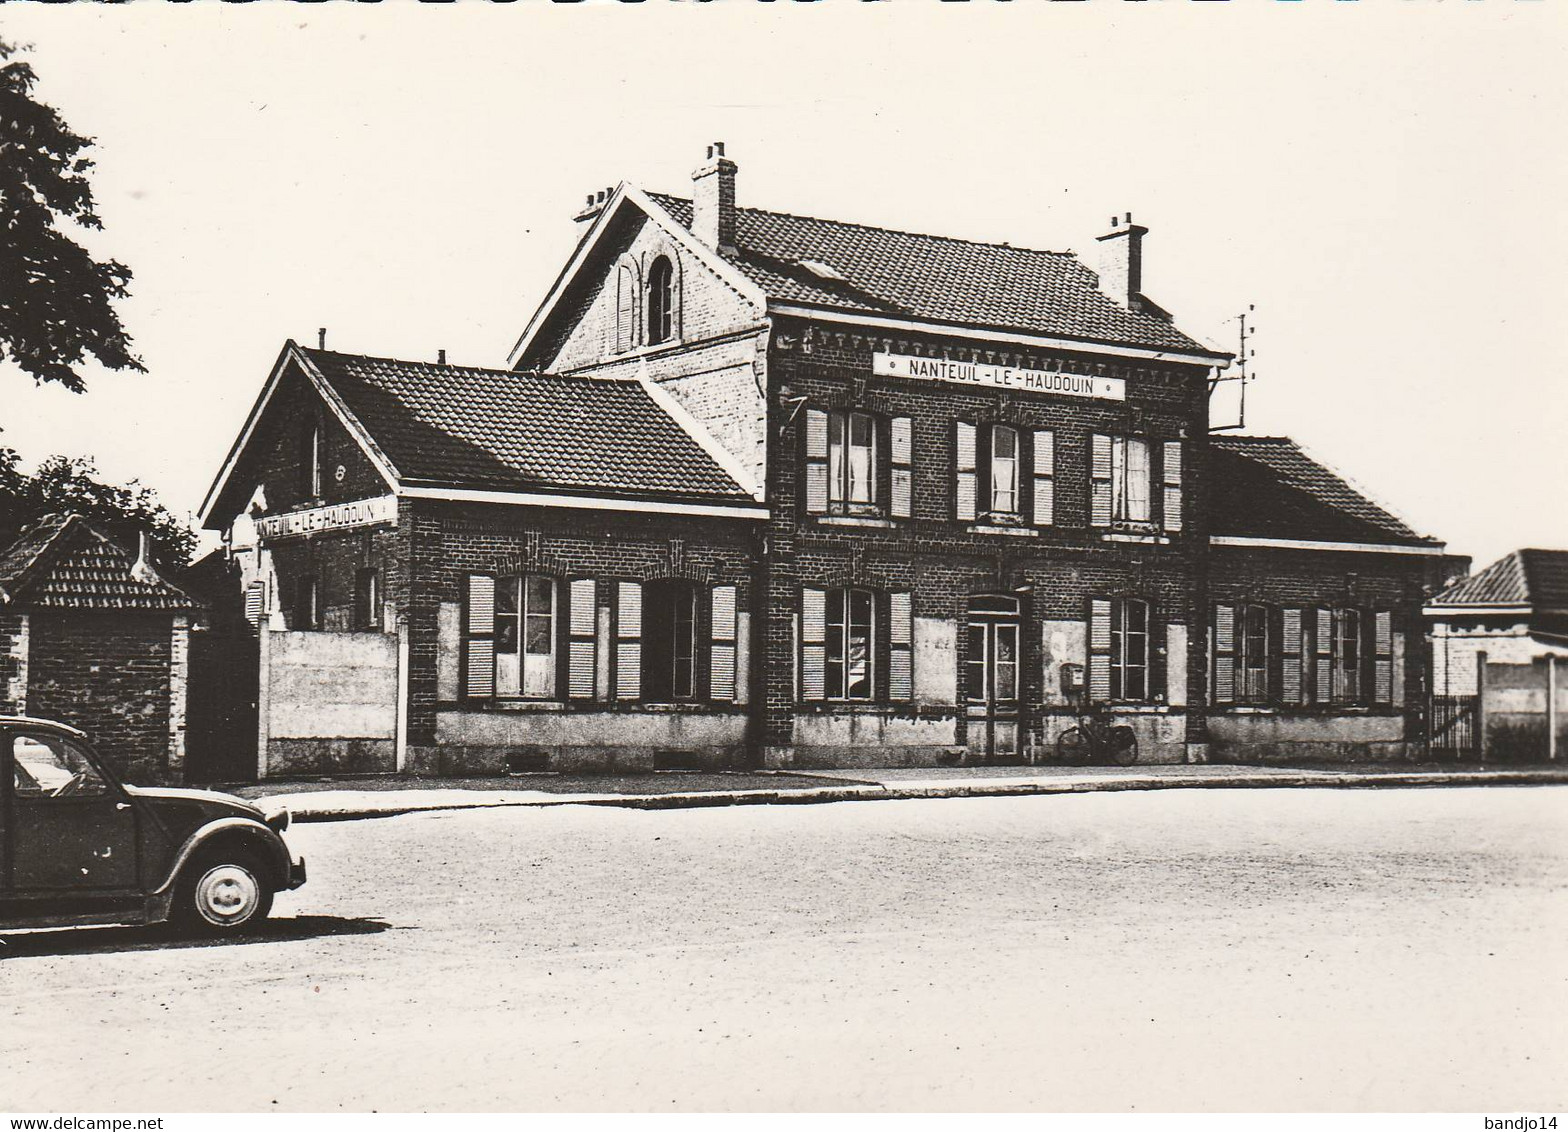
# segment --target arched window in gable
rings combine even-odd
[[[654,262],[649,272],[647,288],[647,339],[650,346],[670,341],[674,336],[675,285],[673,265],[668,257],[661,255]]]

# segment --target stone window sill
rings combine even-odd
[[[862,516],[836,515],[824,515],[817,518],[818,526],[885,529],[895,529],[900,525],[890,519]]]
[[[975,523],[967,527],[968,533],[987,535],[997,535],[1021,537],[1039,537],[1040,532],[1034,528],[1004,526],[992,524]]]
[[[1101,536],[1102,541],[1140,544],[1147,545],[1168,545],[1172,542],[1169,537],[1151,533],[1142,533],[1131,531],[1112,530],[1104,532]]]

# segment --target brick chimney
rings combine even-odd
[[[706,161],[693,172],[693,234],[701,241],[725,255],[736,255],[736,217],[735,194],[736,163],[726,157],[724,142],[715,142],[708,146]]]
[[[597,218],[614,192],[613,188],[607,188],[586,195],[586,205],[572,218],[577,222],[589,222]]]
[[[1141,308],[1142,239],[1149,229],[1133,223],[1131,212],[1122,218],[1112,217],[1110,232],[1097,238],[1100,245],[1099,285],[1101,290],[1119,304],[1133,310]]]

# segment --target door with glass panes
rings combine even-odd
[[[966,698],[968,762],[1012,762],[1019,757],[1019,693],[1020,607],[1018,598],[999,594],[973,597],[969,602],[967,631]]]

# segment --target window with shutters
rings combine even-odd
[[[832,700],[871,700],[874,696],[874,619],[875,597],[869,590],[841,588],[827,591],[825,643],[826,647],[825,698]]]
[[[538,575],[497,578],[494,591],[494,694],[502,698],[554,699],[557,693],[557,587],[553,578]]]
[[[1016,516],[1020,508],[1019,495],[1019,434],[1017,429],[1007,425],[992,425],[989,431],[989,444],[988,448],[990,477],[989,511],[994,515]]]
[[[1151,520],[1150,448],[1147,439],[1095,433],[1091,438],[1091,494],[1090,509],[1092,526],[1147,526]]]
[[[1090,601],[1088,696],[1093,702],[1111,701],[1143,702],[1152,699],[1153,686],[1150,659],[1150,607],[1147,601],[1132,596],[1112,599],[1095,598]]]
[[[828,469],[829,503],[836,509],[868,508],[876,504],[876,420],[871,414],[858,411],[836,411],[828,414]]]
[[[674,336],[674,314],[675,302],[673,265],[667,256],[659,256],[649,270],[647,290],[648,294],[647,311],[647,336],[649,345],[657,345],[671,340]]]
[[[908,591],[881,593],[854,587],[826,589],[806,586],[802,591],[800,626],[800,699],[807,701],[907,701],[913,698],[913,619],[912,594]],[[879,668],[884,661],[887,667],[885,677]]]
[[[805,509],[808,514],[862,516],[890,515],[895,518],[910,518],[913,504],[913,421],[907,417],[882,418],[868,412],[852,409],[830,410],[810,409],[806,410],[804,478]]]
[[[645,703],[668,703],[694,700],[697,695],[698,586],[685,580],[673,579],[646,583],[643,587],[642,620],[642,663],[641,698]]]
[[[1211,697],[1216,704],[1264,705],[1271,701],[1271,675],[1274,657],[1271,610],[1261,604],[1223,604],[1216,605],[1212,632],[1213,658]]]

